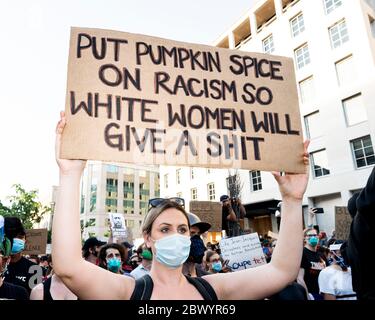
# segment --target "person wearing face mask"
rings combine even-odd
[[[188,275],[192,277],[201,277],[210,273],[204,270],[202,266],[203,258],[205,251],[207,250],[201,237],[201,235],[207,231],[211,228],[210,224],[206,222],[202,222],[200,218],[196,215],[192,213],[188,212],[188,215],[190,227],[190,238],[191,242],[189,256],[183,266],[183,274]]]
[[[348,264],[344,253],[341,249],[342,247],[343,251],[348,243],[338,244],[334,244],[329,247],[331,264],[320,272],[318,280],[320,291],[323,296],[324,296],[324,300],[356,300],[356,294],[353,290],[352,283],[352,276],[351,269]]]
[[[60,178],[52,229],[52,251],[54,255],[54,270],[69,289],[77,295],[79,299],[150,300],[191,300],[262,299],[280,290],[297,277],[302,249],[297,244],[302,242],[302,205],[302,201],[308,182],[309,166],[308,141],[300,145],[299,162],[304,165],[304,173],[297,174],[274,172],[272,173],[278,184],[282,200],[283,217],[281,223],[278,241],[269,264],[226,274],[218,273],[195,278],[183,275],[182,268],[189,255],[191,243],[189,219],[184,207],[184,201],[179,198],[166,199],[158,198],[149,200],[149,209],[144,219],[142,227],[143,241],[153,254],[152,266],[149,274],[137,280],[97,268],[80,257],[79,198],[80,183],[86,162],[81,160],[61,159],[60,153],[63,132],[69,118],[62,111],[56,129],[56,160],[59,167]]]
[[[95,237],[89,237],[85,242],[82,248],[82,255],[85,260],[91,263],[98,265],[99,261],[98,262],[98,257],[99,251],[101,246],[105,245],[106,243],[99,240]]]
[[[214,251],[208,251],[206,255],[206,264],[208,268],[208,271],[212,273],[218,273],[223,272],[223,266],[222,261],[219,255]]]
[[[126,259],[125,249],[122,245],[114,243],[107,244],[102,246],[99,252],[99,266],[112,272],[118,274],[123,274],[122,265]]]
[[[141,257],[140,261],[141,261],[134,270],[130,272],[130,276],[137,280],[150,272],[152,263],[153,256],[151,251],[143,244],[138,248],[137,252],[139,252],[139,256]]]
[[[9,283],[4,281],[4,275],[7,271],[8,265],[10,260],[11,246],[11,242],[8,238],[4,236],[4,218],[0,215],[0,299],[25,300],[29,300],[29,295],[26,289],[23,287]]]
[[[11,240],[12,246],[10,256],[11,258],[7,270],[5,274],[5,281],[10,283],[24,287],[27,291],[29,295],[31,291],[36,284],[34,283],[29,283],[30,278],[35,274],[30,268],[37,265],[33,262],[27,259],[23,256],[23,252],[25,248],[26,238],[26,233],[22,223],[19,218],[15,217],[4,217],[4,231],[7,238]]]
[[[318,300],[322,300],[323,298],[319,291],[319,287],[318,280],[319,274],[326,266],[325,262],[317,251],[317,246],[319,242],[318,234],[316,229],[312,228],[308,228],[303,231],[305,245],[303,249],[303,253],[301,263],[300,271],[297,278],[297,282],[303,286],[313,299]]]

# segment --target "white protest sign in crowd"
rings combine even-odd
[[[126,238],[127,236],[127,231],[126,229],[124,215],[120,213],[109,213],[112,232],[113,237],[120,238]]]
[[[220,242],[221,253],[224,260],[229,260],[228,266],[233,270],[231,271],[237,271],[250,268],[256,267],[261,265],[266,264],[266,260],[264,256],[262,248],[260,243],[258,233],[254,233],[235,237],[222,239]]]

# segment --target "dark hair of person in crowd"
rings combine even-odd
[[[107,264],[106,260],[107,250],[112,248],[118,250],[120,254],[122,263],[123,263],[126,261],[127,257],[127,253],[122,245],[115,243],[110,243],[112,244],[107,244],[101,247],[99,253],[98,257],[99,259],[99,266],[105,269],[107,269]]]
[[[16,217],[4,217],[4,233],[6,234],[8,239],[13,243],[13,239],[16,238],[23,238],[26,236],[26,232],[20,219]]]
[[[29,260],[39,265],[40,261],[40,259],[38,255],[31,255],[28,257],[28,261]]]
[[[216,252],[211,250],[207,250],[205,257],[206,261],[206,262],[210,262],[211,257],[216,254],[218,253]]]
[[[329,248],[328,248],[324,246],[319,246],[317,249],[317,251],[319,255],[324,261],[326,264],[327,266],[328,259],[330,252]]]

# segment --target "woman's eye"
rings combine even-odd
[[[179,230],[180,234],[181,232],[182,234],[187,232],[187,229],[185,228],[180,228]]]
[[[164,233],[168,232],[168,228],[163,228],[162,227],[161,232]]]

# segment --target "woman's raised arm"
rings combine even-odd
[[[288,284],[296,279],[300,268],[303,246],[302,217],[302,200],[308,183],[309,163],[307,149],[310,141],[304,142],[304,153],[301,158],[305,165],[305,173],[301,174],[288,174],[282,175],[276,172],[272,173],[278,183],[280,192],[282,197],[282,215],[278,240],[269,264],[254,268],[231,273],[205,276],[205,279],[211,283],[218,295],[219,299],[263,299],[281,290]]]
[[[52,238],[52,244],[53,266],[56,273],[62,280],[69,289],[81,299],[127,299],[130,297],[134,287],[134,281],[132,278],[114,274],[95,265],[84,260],[81,255],[81,236],[79,211],[80,179],[86,162],[81,160],[72,160],[60,159],[60,149],[62,133],[66,124],[66,118],[62,111],[60,115],[61,118],[56,129],[56,141],[55,152],[60,174],[60,183],[53,221]]]

